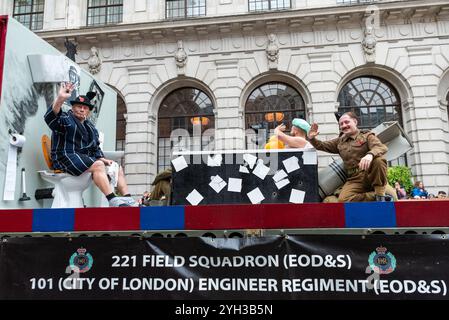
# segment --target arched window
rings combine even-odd
[[[200,150],[213,149],[214,142],[213,131],[215,127],[215,120],[213,111],[214,107],[211,98],[204,92],[195,88],[181,88],[170,93],[163,101],[159,109],[158,120],[158,172],[170,167],[170,163],[173,151]],[[201,133],[200,137],[196,136]]]
[[[394,88],[387,81],[374,77],[363,76],[351,80],[346,84],[340,92],[338,99],[340,104],[338,112],[343,113],[351,111],[355,113],[359,119],[359,128],[371,129],[386,121],[398,121],[402,125],[401,102],[398,94]]]
[[[256,133],[252,136],[247,136],[246,144],[248,149],[261,148],[263,147],[270,133],[268,133],[281,123],[285,123],[289,128],[293,118],[301,118],[305,119],[305,106],[304,101],[298,91],[289,85],[279,82],[272,82],[261,85],[251,92],[245,104],[245,115],[246,129],[265,129],[265,133],[256,137]]]
[[[386,81],[380,78],[368,76],[363,76],[350,80],[339,93],[338,101],[340,105],[338,111],[340,114],[351,111],[355,113],[359,120],[358,127],[362,129],[372,129],[384,122],[389,121],[397,121],[403,127],[400,97],[392,85]],[[391,161],[390,165],[406,165],[406,160],[405,155],[395,160]]]

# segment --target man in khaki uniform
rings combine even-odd
[[[385,191],[387,183],[387,163],[384,155],[388,149],[372,132],[358,129],[357,124],[358,124],[357,117],[351,112],[347,112],[340,117],[339,121],[340,133],[339,137],[328,141],[321,141],[315,138],[318,134],[318,125],[314,123],[308,133],[308,137],[312,145],[318,150],[341,155],[348,178],[342,189],[338,198],[339,202],[362,201],[385,201]]]

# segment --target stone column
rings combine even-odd
[[[142,66],[132,66],[128,67],[128,73],[129,81],[123,90],[127,107],[126,124],[125,168],[126,177],[131,195],[139,195],[149,188],[153,177],[149,174],[151,166],[155,165],[154,161],[156,151],[153,134],[155,123],[154,119],[150,119],[148,113],[148,104],[151,98],[150,89],[148,85],[149,81],[149,66],[146,65]]]
[[[409,59],[409,66],[404,74],[409,80],[413,93],[413,107],[410,113],[413,136],[414,149],[411,153],[412,161],[412,170],[416,175],[416,180],[422,180],[426,188],[435,188],[432,192],[436,192],[439,187],[449,185],[448,180],[448,169],[444,126],[437,92],[441,71],[439,67],[433,64],[433,46],[415,46],[407,48]]]
[[[328,52],[318,53],[308,53],[309,69],[303,79],[304,83],[310,92],[312,101],[311,100],[312,109],[309,115],[310,117],[309,121],[316,122],[319,126],[320,134],[318,138],[321,140],[327,140],[336,137],[339,131],[338,127],[338,123],[334,116],[334,112],[337,111],[338,106],[335,102],[335,93],[337,89],[338,81],[334,70],[332,53]],[[332,156],[328,153],[319,152],[320,156],[319,167],[323,168],[333,161]]]
[[[216,123],[216,149],[222,150],[225,149],[244,149],[243,120],[243,116],[239,109],[239,100],[242,90],[242,81],[238,76],[239,72],[238,65],[238,59],[224,59],[215,61],[217,73],[217,79],[211,84],[211,88],[214,92],[217,100],[216,111],[217,122]]]

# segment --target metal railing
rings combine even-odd
[[[331,228],[309,229],[246,229],[224,230],[147,230],[125,231],[100,231],[78,232],[46,232],[0,233],[0,238],[2,241],[9,238],[56,237],[74,238],[83,237],[106,237],[119,236],[128,237],[151,238],[157,237],[162,238],[198,237],[221,238],[241,238],[271,236],[304,235],[371,235],[375,234],[384,235],[419,235],[434,234],[449,235],[449,227],[427,227],[425,228]]]

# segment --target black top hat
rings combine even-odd
[[[96,96],[96,93],[94,92],[87,92],[87,94],[85,95],[81,95],[75,98],[77,99],[70,101],[70,102],[72,106],[75,104],[80,104],[88,106],[90,111],[94,108],[94,105],[91,104],[91,100]]]

